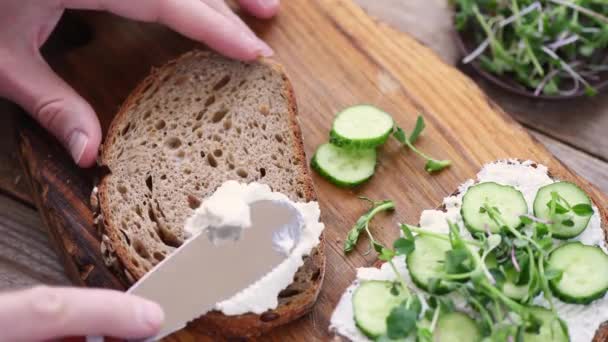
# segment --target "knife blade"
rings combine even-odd
[[[261,200],[250,204],[251,220],[251,227],[244,229],[237,227],[216,227],[208,229],[188,240],[131,287],[127,292],[157,302],[165,311],[165,321],[159,333],[144,341],[152,341],[160,339],[184,327],[190,321],[212,309],[216,303],[228,299],[269,273],[290,254],[285,249],[285,239],[292,239],[291,248],[297,244],[304,224],[302,214],[287,201]],[[99,341],[90,337],[89,341]]]

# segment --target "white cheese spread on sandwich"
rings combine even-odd
[[[248,184],[241,183],[234,181],[228,181],[223,184],[195,210],[194,214],[186,221],[185,230],[192,235],[196,235],[208,227],[217,227],[230,226],[251,229],[250,210],[250,204],[260,200],[275,200],[288,202],[295,207],[302,216],[304,222],[303,229],[297,244],[286,235],[277,244],[289,252],[288,257],[270,272],[259,280],[229,299],[216,304],[215,309],[227,315],[237,315],[247,313],[260,314],[268,310],[278,308],[278,294],[293,282],[294,276],[298,269],[304,262],[303,257],[309,255],[313,248],[319,244],[319,238],[324,228],[324,224],[320,222],[320,210],[317,202],[293,202],[284,194],[272,191],[268,185],[253,182]],[[238,268],[232,271],[238,272]]]
[[[538,165],[530,161],[520,162],[516,160],[509,160],[487,164],[477,175],[477,180],[468,180],[459,187],[457,195],[446,197],[443,202],[446,211],[436,210],[426,210],[422,212],[419,223],[421,228],[440,233],[450,233],[446,220],[458,223],[462,237],[472,239],[471,235],[464,226],[460,212],[463,197],[467,189],[476,183],[489,181],[513,186],[523,193],[531,213],[534,199],[539,188],[557,181],[550,178],[546,166]],[[608,295],[587,305],[568,304],[555,299],[554,303],[559,317],[567,323],[571,342],[587,342],[591,341],[600,325],[608,320]],[[360,281],[369,280],[395,280],[395,273],[386,262],[380,269],[374,268],[358,268],[357,273],[357,279],[347,289],[341,298],[331,318],[330,331],[348,338],[354,342],[365,341],[370,341],[355,325],[352,303],[352,296]],[[585,244],[600,246],[604,251],[608,251],[605,239],[605,233],[602,228],[600,215],[597,207],[593,206],[594,213],[585,231],[581,235],[570,240],[580,241]],[[415,286],[410,277],[403,257],[398,257],[393,260],[408,285],[417,293],[424,292]],[[453,294],[449,295],[459,309],[468,311],[463,301]],[[542,295],[534,299],[536,305],[548,306]]]

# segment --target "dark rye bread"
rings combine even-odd
[[[131,282],[138,279],[188,238],[183,229],[184,223],[194,210],[226,180],[266,183],[295,201],[313,201],[315,195],[303,148],[301,133],[297,120],[297,108],[291,84],[281,66],[269,60],[247,63],[233,61],[210,52],[192,51],[152,72],[128,97],[111,124],[101,153],[100,164],[110,171],[99,183],[97,196],[103,233],[102,249],[108,262],[119,275]],[[279,295],[279,307],[261,315],[251,314],[228,316],[213,311],[190,324],[196,329],[208,334],[212,333],[226,337],[254,336],[296,319],[309,311],[317,298],[323,279],[325,267],[324,244],[322,240],[295,275],[293,283]]]

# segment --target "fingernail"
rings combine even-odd
[[[269,57],[273,55],[274,53],[273,49],[266,43],[264,41],[260,40],[259,41],[260,49],[259,51],[261,56],[265,57]]]
[[[268,57],[273,56],[274,52],[271,47],[262,40],[253,34],[247,33],[243,33],[243,40],[245,40],[249,46],[252,46],[256,53],[258,57],[260,56],[264,57]]]
[[[68,147],[75,162],[78,163],[80,160],[86,148],[89,139],[88,136],[79,130],[74,130],[71,134],[68,141]]]
[[[159,328],[164,320],[164,313],[161,307],[157,304],[153,302],[148,301],[144,301],[139,304],[137,308],[139,321],[146,326],[155,328],[155,329]]]
[[[279,0],[257,0],[259,6],[265,9],[272,9],[279,5]]]

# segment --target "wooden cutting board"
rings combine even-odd
[[[432,177],[423,170],[424,161],[402,149],[392,140],[380,152],[378,169],[372,181],[356,190],[340,190],[315,175],[314,180],[326,228],[327,268],[324,285],[316,305],[309,315],[270,334],[262,339],[311,341],[331,338],[327,332],[330,316],[343,291],[354,278],[356,267],[371,265],[375,260],[375,254],[366,254],[368,247],[364,239],[356,251],[347,257],[342,252],[343,237],[367,205],[356,196],[363,195],[376,199],[393,199],[398,203],[395,214],[379,217],[374,223],[375,235],[386,244],[397,236],[396,222],[417,223],[421,210],[435,207],[463,181],[474,176],[484,163],[510,157],[534,160],[550,167],[556,177],[578,182],[590,192],[599,207],[607,207],[607,197],[566,168],[520,126],[488,99],[472,81],[455,69],[446,65],[429,49],[409,37],[373,20],[349,0],[284,0],[279,16],[271,21],[246,20],[275,50],[277,59],[285,65],[295,89],[306,152],[310,157],[317,145],[326,141],[333,114],[347,106],[360,103],[374,104],[393,114],[398,124],[407,130],[412,128],[418,114],[423,113],[427,122],[427,129],[418,144],[421,149],[438,158],[452,159],[454,166]],[[157,25],[135,23],[98,13],[71,13],[73,29],[58,33],[58,41],[72,43],[72,47],[61,47],[47,54],[52,67],[90,102],[97,112],[105,130],[122,101],[153,66],[157,66],[198,45]],[[39,208],[74,283],[122,289],[123,285],[104,267],[99,250],[99,233],[95,229],[88,199],[97,170],[78,170],[59,146],[28,121],[21,126],[21,157]],[[195,331],[184,331],[173,336],[170,340],[181,341],[201,340]]]

